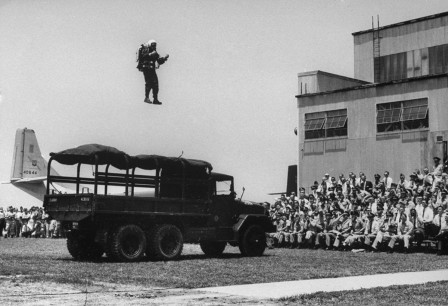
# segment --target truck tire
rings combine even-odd
[[[141,259],[145,252],[147,243],[145,235],[143,231],[139,226],[131,224],[121,226],[114,230],[109,237],[108,246],[108,257],[114,260],[132,262],[137,261]]]
[[[149,242],[147,256],[152,259],[163,260],[172,260],[177,259],[180,255],[182,251],[183,247],[183,237],[182,233],[178,227],[174,225],[170,224],[163,224],[155,226],[148,236],[150,237]]]
[[[100,245],[96,243],[92,240],[78,236],[79,235],[70,236],[67,240],[67,249],[74,259],[79,260],[91,260],[95,261],[100,259],[104,252]]]
[[[265,233],[262,228],[258,225],[249,225],[241,234],[239,244],[239,248],[243,256],[262,256],[266,247],[266,237]]]
[[[204,242],[200,242],[200,246],[205,255],[209,257],[216,257],[221,256],[226,246],[226,242],[216,241],[206,241]]]

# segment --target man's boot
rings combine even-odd
[[[154,98],[153,104],[161,105],[162,103],[162,102],[158,100],[157,96],[155,97]]]

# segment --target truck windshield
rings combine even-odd
[[[232,191],[232,181],[230,180],[226,180],[222,181],[217,181],[216,184],[216,195],[230,195]]]

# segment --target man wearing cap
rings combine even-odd
[[[153,104],[162,104],[158,99],[159,86],[158,82],[158,78],[156,73],[156,69],[167,61],[168,55],[164,57],[160,57],[157,51],[157,44],[155,40],[150,40],[146,43],[141,45],[139,49],[137,58],[138,64],[137,68],[143,72],[145,80],[145,98],[144,102],[151,103],[151,101],[149,98],[149,94],[152,89],[153,98],[154,98]]]

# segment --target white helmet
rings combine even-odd
[[[154,40],[150,40],[147,42],[147,46],[151,46],[152,44],[156,44],[158,43]]]

